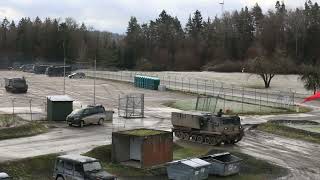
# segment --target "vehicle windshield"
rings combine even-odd
[[[71,112],[73,113],[69,114],[72,116],[77,115],[81,115],[83,111],[83,109],[77,109]]]
[[[94,162],[92,162],[83,164],[83,168],[85,172],[98,171],[102,169],[100,162],[96,161]]]

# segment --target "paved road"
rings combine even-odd
[[[146,101],[146,118],[142,119],[132,119],[124,120],[119,118],[115,118],[113,123],[107,123],[103,126],[89,126],[82,129],[78,128],[68,127],[64,124],[54,124],[58,128],[54,128],[48,133],[30,137],[0,141],[0,161],[4,161],[17,159],[52,153],[81,153],[89,150],[94,147],[110,143],[112,131],[141,127],[154,128],[168,130],[171,128],[170,117],[170,113],[173,109],[162,106],[162,103],[174,100],[181,99],[194,98],[193,96],[170,92],[158,92],[133,88],[131,85],[127,84],[105,81],[98,81],[97,96],[97,102],[102,104],[110,108],[114,108],[117,103],[117,96],[121,94],[136,92],[141,92],[145,93]],[[251,155],[285,167],[291,171],[288,178],[297,179],[320,179],[319,173],[320,157],[320,145],[281,137],[258,131],[247,131],[244,139],[233,147]],[[39,75],[24,74],[31,83],[30,92],[25,97],[34,97],[35,103],[40,105],[43,101],[46,95],[52,95],[61,92],[61,78],[49,78]],[[78,104],[87,104],[93,102],[88,93],[92,90],[91,80],[67,80],[67,94],[71,95],[76,100]],[[272,116],[253,116],[243,117],[243,124],[252,124],[264,122],[271,119],[296,119],[313,120],[318,121],[320,116],[320,111],[315,111],[308,114]],[[4,92],[0,91],[3,95],[0,98],[1,102],[0,107],[5,108],[10,107],[10,101]],[[16,75],[9,72],[7,75]],[[21,102],[20,106],[25,105]],[[0,76],[4,74],[3,71]]]

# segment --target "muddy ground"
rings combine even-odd
[[[116,110],[119,95],[130,93],[145,93],[145,114],[146,118],[140,119],[127,119],[119,118],[115,112],[113,123],[105,123],[104,126],[89,126],[82,129],[74,127],[69,127],[63,123],[51,123],[55,127],[48,133],[30,137],[0,141],[0,161],[4,161],[29,157],[51,153],[80,153],[88,151],[94,147],[107,144],[111,142],[111,135],[112,131],[142,127],[170,130],[171,126],[170,119],[170,112],[176,110],[164,106],[161,104],[170,101],[195,98],[192,96],[174,92],[160,92],[135,88],[129,84],[110,81],[97,80],[96,102],[104,105],[109,109]],[[218,147],[227,150],[232,148],[290,169],[289,177],[284,177],[284,179],[319,179],[320,166],[320,145],[281,137],[274,135],[252,130],[247,130],[246,135],[241,142],[234,146]],[[45,108],[46,96],[51,95],[58,95],[63,93],[63,78],[50,78],[43,75],[36,75],[28,73],[9,71],[0,71],[0,80],[4,77],[12,77],[25,76],[29,84],[29,90],[27,94],[21,94],[15,95],[5,92],[4,87],[0,87],[0,112],[7,113],[12,109],[12,98],[20,99],[15,103],[15,107],[19,107],[22,114],[29,109],[29,99],[32,98],[32,107],[41,119]],[[93,103],[93,80],[87,79],[75,80],[66,79],[66,93],[75,99],[75,106],[79,106]],[[318,121],[320,116],[320,111],[314,111],[306,114],[273,116],[251,116],[243,117],[243,124],[254,124],[264,122],[271,119],[301,119]]]

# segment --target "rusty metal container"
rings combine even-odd
[[[173,155],[173,137],[172,132],[163,131],[150,129],[132,129],[134,130],[121,131],[112,133],[112,158],[113,162],[121,163],[127,165],[133,166],[139,168],[147,168],[164,164],[168,162],[172,161]]]

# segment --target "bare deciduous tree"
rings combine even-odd
[[[264,83],[265,88],[269,88],[272,80],[277,74],[282,74],[287,72],[288,64],[289,64],[288,61],[282,58],[277,58],[271,57],[273,58],[269,58],[262,56],[258,57],[257,57],[248,61],[247,66],[248,69],[250,73],[256,74],[261,77]]]

